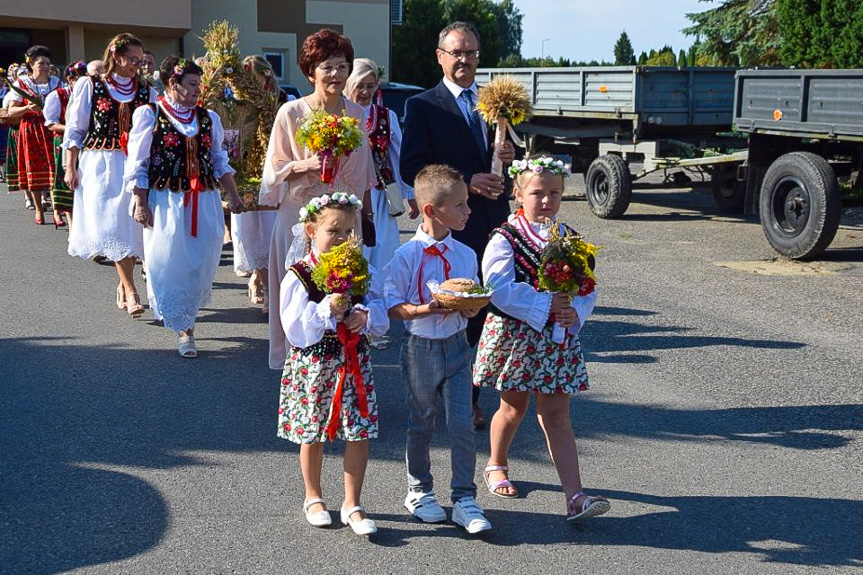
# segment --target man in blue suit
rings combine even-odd
[[[493,139],[488,127],[475,109],[478,99],[475,73],[479,62],[480,48],[479,34],[473,26],[464,22],[454,22],[441,30],[436,54],[444,76],[438,85],[407,100],[400,160],[401,177],[411,186],[416,175],[425,166],[431,164],[447,164],[462,172],[470,192],[468,204],[472,212],[463,231],[452,231],[455,238],[473,249],[480,263],[491,232],[505,221],[510,212],[508,195],[505,191],[503,178],[490,173],[492,154],[497,153],[506,167],[514,158],[514,147],[508,140],[500,149],[494,150]],[[479,340],[486,314],[480,313],[469,321],[467,335],[470,346],[475,346]],[[484,425],[483,416],[477,405],[475,393],[475,410],[477,427]]]

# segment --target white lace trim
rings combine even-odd
[[[85,259],[89,259],[95,256],[102,256],[112,261],[119,261],[128,257],[143,257],[143,245],[134,246],[116,239],[112,238],[110,239],[90,239],[81,241],[69,242],[67,253],[71,256],[76,256]]]
[[[155,296],[150,297],[149,302],[155,318],[163,321],[165,327],[177,332],[186,330],[194,327],[198,311],[204,305],[210,302],[212,295],[212,288],[208,287],[191,296],[186,290],[177,289],[166,292],[158,302]]]

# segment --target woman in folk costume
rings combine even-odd
[[[45,100],[44,114],[46,127],[54,133],[54,162],[55,170],[52,189],[52,200],[53,214],[55,229],[67,225],[63,218],[64,213],[67,220],[71,222],[74,195],[64,181],[62,142],[65,129],[65,118],[69,100],[74,85],[79,78],[87,75],[86,64],[83,60],[68,65],[64,74],[67,82],[67,86],[61,86],[49,93]]]
[[[18,186],[28,194],[34,205],[36,225],[44,224],[44,206],[43,195],[49,191],[53,182],[54,169],[53,136],[45,126],[45,119],[42,112],[45,97],[60,86],[59,79],[50,75],[51,65],[51,52],[47,47],[36,45],[26,51],[26,66],[28,75],[20,75],[14,86],[9,112],[10,118],[20,118],[17,148],[18,176]]]
[[[322,158],[296,143],[296,131],[306,116],[316,109],[323,109],[332,114],[347,114],[362,123],[366,117],[361,106],[343,97],[342,93],[351,68],[354,53],[349,38],[328,29],[323,29],[305,39],[299,61],[299,67],[314,88],[314,92],[308,96],[286,103],[279,109],[269,143],[262,178],[259,204],[279,206],[270,248],[269,283],[270,310],[278,310],[282,308],[279,298],[279,287],[291,262],[285,262],[293,237],[292,229],[298,222],[298,212],[311,198],[337,190],[365,198],[369,189],[377,184],[369,146],[365,143],[348,157],[343,157],[333,183],[329,185],[321,182]],[[277,313],[271,313],[269,318],[270,332],[270,353],[269,362],[271,369],[282,370],[287,353],[286,338]],[[368,201],[364,201],[362,211],[364,219],[370,220],[372,216]]]
[[[390,214],[386,189],[388,185],[394,184],[398,186],[401,197],[409,202],[411,219],[415,219],[420,213],[413,195],[413,190],[402,181],[399,172],[399,160],[402,135],[396,113],[386,107],[373,103],[373,99],[379,87],[380,81],[378,68],[375,62],[366,58],[358,58],[354,60],[353,70],[346,84],[345,95],[353,101],[363,106],[366,116],[366,124],[378,183],[371,189],[371,199],[375,230],[376,245],[364,250],[367,259],[377,269],[382,269],[389,261],[400,244],[397,219]],[[398,208],[403,211],[403,204],[398,200]]]
[[[195,320],[200,307],[211,299],[212,283],[219,265],[224,231],[224,215],[217,183],[228,193],[230,209],[240,211],[242,203],[236,192],[234,181],[223,144],[224,132],[218,115],[197,105],[201,92],[201,68],[191,61],[172,56],[162,60],[159,77],[166,79],[165,93],[157,103],[140,107],[134,112],[124,175],[124,189],[134,194],[134,219],[144,226],[144,256],[148,270],[148,298],[155,317],[178,334],[178,352],[183,357],[197,357],[194,335]]]
[[[93,76],[76,83],[67,111],[63,147],[66,151],[64,166],[66,171],[65,182],[74,192],[75,216],[70,227],[68,254],[86,259],[102,256],[115,262],[119,283],[116,290],[117,307],[134,317],[144,312],[133,276],[136,258],[143,255],[143,230],[132,218],[130,212],[131,196],[123,191],[123,171],[126,158],[126,147],[134,110],[156,100],[157,94],[153,89],[137,79],[144,55],[141,41],[131,34],[121,32],[110,41],[103,56],[104,74]]]

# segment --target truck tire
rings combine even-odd
[[[820,156],[809,152],[793,152],[781,156],[772,163],[765,174],[759,197],[760,218],[764,232],[770,244],[779,254],[792,259],[812,259],[821,254],[833,240],[839,225],[841,210],[841,199],[836,175],[827,161]]]
[[[727,214],[742,214],[744,210],[745,196],[746,187],[744,182],[735,181],[723,182],[722,185],[714,185],[712,188],[713,198],[720,212]]]
[[[591,163],[585,178],[587,199],[591,212],[598,217],[605,219],[616,219],[623,215],[630,204],[632,193],[632,178],[627,164],[621,157],[611,154],[607,154],[597,158]]]

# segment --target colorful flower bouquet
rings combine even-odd
[[[307,147],[311,152],[319,154],[322,162],[321,181],[329,184],[334,181],[340,158],[349,156],[351,152],[361,146],[365,138],[365,133],[355,118],[345,115],[340,116],[328,113],[324,110],[315,110],[302,122],[297,131],[296,140],[299,145]]]
[[[343,297],[356,296],[362,296],[368,293],[370,281],[368,263],[363,254],[361,241],[353,234],[347,241],[320,255],[320,260],[312,273],[312,278],[317,287],[328,294],[339,294]]]
[[[559,224],[553,224],[549,236],[549,241],[542,253],[538,275],[540,289],[548,291],[584,296],[593,292],[595,288],[596,278],[594,271],[595,257],[599,250],[598,247],[584,241],[580,234],[565,231],[561,233]]]
[[[495,139],[496,148],[503,144],[510,126],[518,125],[529,117],[532,112],[530,96],[524,86],[512,76],[504,75],[496,77],[479,90],[479,101],[477,105],[477,109],[483,117],[487,124],[496,126]],[[497,154],[493,154],[492,163],[492,173],[501,176],[503,172],[503,165]]]

